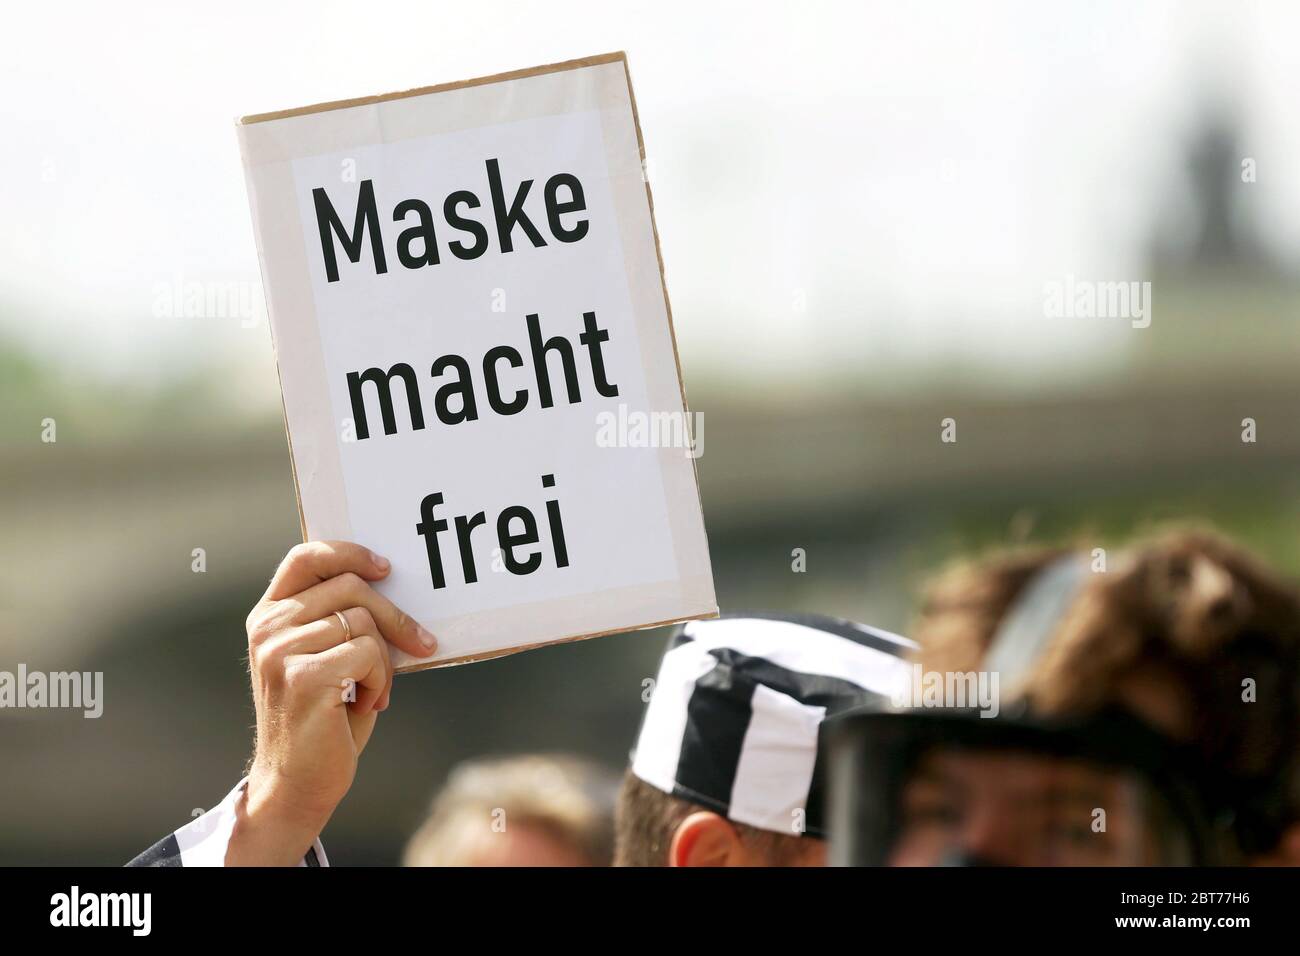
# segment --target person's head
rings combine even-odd
[[[1117,554],[1047,550],[1004,554],[955,569],[939,578],[926,594],[915,636],[920,645],[918,674],[927,677],[981,672],[1000,675],[1003,713],[993,719],[913,709],[903,715],[858,715],[854,758],[865,768],[856,821],[880,827],[881,862],[934,864],[964,858],[1003,863],[1140,864],[1285,857],[1300,836],[1300,593],[1246,552],[1214,534],[1182,531],[1157,536]]]
[[[789,833],[780,833],[731,820],[723,813],[666,792],[642,780],[629,768],[625,773],[616,811],[616,865],[652,867],[666,866],[820,866],[825,864],[825,842],[820,838]]]
[[[457,766],[433,801],[428,817],[408,842],[403,857],[404,866],[607,866],[611,862],[613,802],[618,780],[614,772],[584,759],[565,755],[524,755],[470,761]]]
[[[678,630],[662,660],[631,764],[625,775],[616,810],[615,864],[630,866],[792,866],[825,864],[818,743],[820,723],[825,716],[889,696],[905,665],[902,656],[915,646],[902,637],[849,622],[816,615],[750,614],[689,623]]]

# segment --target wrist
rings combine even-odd
[[[226,858],[227,866],[297,866],[325,827],[332,811],[294,797],[291,790],[273,777],[253,768],[237,807],[236,822],[232,832]]]

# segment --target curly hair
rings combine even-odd
[[[1300,821],[1300,591],[1239,546],[1211,532],[1184,529],[1159,533],[1117,554],[1087,582],[1060,623],[1050,643],[1019,688],[1032,710],[1043,715],[1085,714],[1119,699],[1122,684],[1141,669],[1157,666],[1189,691],[1187,740],[1198,749],[1207,766],[1247,785],[1267,785],[1286,805],[1273,808],[1285,821]],[[1070,550],[1057,548],[1013,551],[957,567],[938,577],[927,591],[913,636],[919,641],[922,666],[939,671],[977,670],[1004,616],[1030,578]]]

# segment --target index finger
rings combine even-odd
[[[371,582],[385,577],[391,568],[388,560],[357,543],[344,541],[313,541],[298,545],[291,549],[281,563],[271,581],[265,596],[268,601],[281,600],[306,590],[324,581],[350,571]]]
[[[374,589],[357,575],[346,573],[323,582],[286,600],[285,603],[298,606],[294,617],[299,624],[322,619],[334,612],[360,607],[369,611],[382,638],[417,658],[429,657],[436,649],[436,639],[412,617]]]

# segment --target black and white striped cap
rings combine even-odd
[[[630,766],[635,777],[661,790],[726,815],[730,820],[779,833],[824,836],[818,730],[824,717],[852,707],[888,703],[909,673],[905,656],[917,646],[908,639],[876,628],[825,616],[754,613],[686,623],[676,632],[663,658]]]

